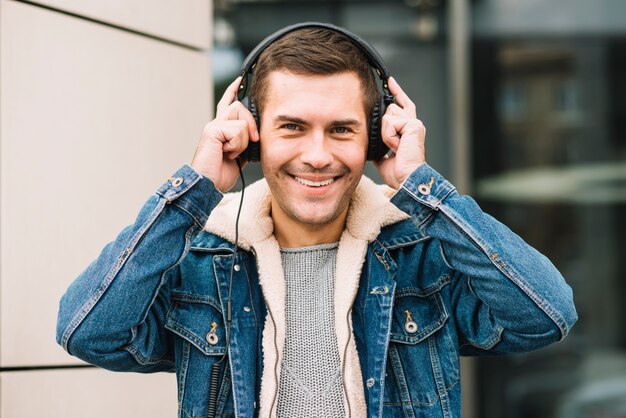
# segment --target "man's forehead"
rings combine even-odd
[[[307,107],[311,104],[318,104],[318,111],[323,111],[325,107],[342,103],[350,107],[357,104],[360,109],[365,110],[365,97],[360,80],[355,72],[345,72],[329,74],[298,74],[283,70],[270,72],[268,78],[267,93],[265,99],[265,105],[277,105],[291,109],[301,106]],[[278,113],[286,114],[294,113],[285,110]]]
[[[332,80],[337,80],[341,82],[346,89],[357,88],[361,94],[363,89],[359,78],[356,72],[348,71],[327,74],[305,73],[298,73],[290,71],[287,69],[272,70],[268,75],[268,86],[271,87],[272,85],[276,86],[282,84],[292,84],[305,85],[308,83],[317,83]]]

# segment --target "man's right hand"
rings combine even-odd
[[[237,101],[237,91],[242,77],[238,77],[226,90],[217,106],[215,119],[208,123],[204,128],[191,165],[194,169],[212,181],[221,192],[226,192],[234,186],[239,175],[239,171],[235,160],[247,147],[249,141],[259,141],[259,136],[257,126],[253,116],[250,112],[241,102]]]

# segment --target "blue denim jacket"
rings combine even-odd
[[[375,239],[368,243],[358,290],[349,315],[358,354],[368,417],[394,417],[443,418],[460,417],[460,396],[459,355],[495,355],[533,350],[563,339],[577,319],[570,288],[550,261],[493,218],[483,212],[470,197],[459,195],[450,183],[424,163],[404,183],[390,201],[411,217],[383,228]],[[207,416],[210,370],[227,351],[224,322],[233,252],[233,243],[203,230],[208,217],[224,196],[210,182],[185,165],[145,203],[134,223],[123,230],[115,240],[106,246],[99,257],[74,281],[61,300],[57,328],[57,340],[70,354],[109,370],[142,372],[175,371],[178,377],[179,417],[203,417]],[[266,315],[271,318],[259,281],[255,251],[238,251],[232,289],[232,324],[228,360],[221,362],[216,404],[217,416],[258,417],[264,360],[262,342]]]

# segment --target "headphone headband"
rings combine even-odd
[[[305,22],[288,26],[268,36],[253,49],[246,58],[243,63],[241,69],[244,74],[248,73],[256,63],[260,55],[267,47],[278,39],[289,33],[300,29],[309,28],[319,28],[328,29],[342,34],[351,39],[354,43],[364,54],[370,63],[371,66],[377,70],[377,74],[385,84],[389,76],[387,68],[378,52],[375,50],[366,42],[358,36],[341,27],[327,23],[315,22]]]

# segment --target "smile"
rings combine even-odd
[[[293,177],[300,183],[307,186],[314,187],[320,187],[328,185],[332,183],[336,179],[332,178],[321,181],[313,181],[302,178],[295,176]]]

